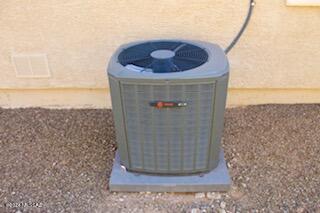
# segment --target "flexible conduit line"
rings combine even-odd
[[[236,36],[233,40],[225,50],[225,52],[227,55],[232,48],[233,48],[240,38],[247,27],[249,23],[250,19],[252,15],[253,9],[255,5],[255,1],[253,0],[249,0],[249,8],[247,16],[244,23],[241,28],[237,35]]]

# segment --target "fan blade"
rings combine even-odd
[[[177,54],[174,58],[176,59],[185,60],[201,63],[206,62],[206,60],[198,58],[193,58],[189,57],[177,56]]]
[[[138,61],[150,59],[152,57],[148,56],[143,56],[145,57],[134,57],[132,58],[122,59],[122,62],[126,64],[131,64]]]
[[[182,44],[180,45],[173,50],[175,53],[181,49],[182,48],[186,46],[188,44]]]

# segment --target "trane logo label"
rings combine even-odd
[[[186,107],[187,105],[187,103],[185,102],[169,101],[155,101],[150,103],[150,106],[157,108],[157,109],[170,108]]]

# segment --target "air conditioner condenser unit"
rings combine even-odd
[[[217,45],[205,42],[180,40],[154,40],[131,43],[121,46],[111,58],[108,68],[108,72],[113,112],[115,123],[118,150],[110,180],[110,189],[114,191],[201,191],[226,190],[231,183],[220,146],[224,122],[224,117],[229,71],[228,61],[224,51]]]

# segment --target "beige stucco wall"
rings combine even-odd
[[[93,0],[71,0],[67,1],[55,0],[12,0],[0,2],[0,106],[11,107],[43,106],[48,107],[110,107],[110,100],[108,96],[108,84],[105,73],[105,68],[111,54],[120,44],[136,40],[156,38],[179,38],[204,40],[214,42],[226,47],[238,31],[247,12],[248,1],[220,0]],[[272,103],[320,103],[320,7],[288,7],[285,0],[256,0],[257,2],[252,20],[242,39],[229,55],[231,68],[230,91],[228,101],[229,105]],[[15,54],[47,54],[51,78],[17,78],[10,57]]]

